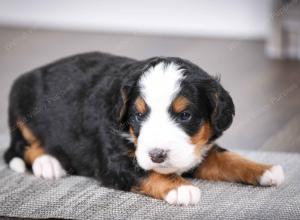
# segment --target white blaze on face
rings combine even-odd
[[[183,73],[176,64],[168,64],[160,63],[150,69],[140,78],[139,85],[141,89],[141,94],[148,106],[149,106],[150,112],[146,120],[142,123],[138,140],[136,154],[138,163],[144,170],[154,170],[161,173],[170,173],[174,172],[181,173],[195,166],[199,161],[194,153],[195,146],[191,143],[190,138],[179,125],[174,122],[171,118],[169,111],[172,102],[180,90],[180,83],[184,78]],[[161,163],[153,163],[148,153],[155,148],[166,150],[168,153],[167,159]]]

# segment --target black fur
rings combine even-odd
[[[224,130],[230,126],[234,112],[234,107],[230,96],[221,86],[218,80],[212,77],[195,65],[183,59],[170,57],[166,58],[161,57],[138,61],[128,58],[95,52],[73,56],[58,61],[32,71],[23,75],[15,81],[10,94],[9,115],[9,125],[11,132],[11,144],[4,157],[7,163],[14,157],[23,157],[26,143],[16,125],[17,121],[23,121],[41,141],[47,153],[52,155],[60,161],[68,173],[96,177],[106,186],[124,190],[129,190],[138,184],[141,178],[145,177],[148,173],[139,167],[133,157],[129,156],[128,152],[135,149],[135,145],[119,135],[120,132],[128,132],[130,125],[134,127],[135,135],[138,136],[139,126],[133,106],[133,101],[138,95],[139,89],[136,82],[143,73],[148,68],[162,62],[168,63],[174,62],[184,69],[186,77],[182,84],[181,94],[189,97],[194,104],[189,108],[194,117],[192,121],[187,124],[179,122],[188,134],[192,135],[197,131],[204,121],[210,121],[213,126],[214,134],[211,141],[220,136]]]

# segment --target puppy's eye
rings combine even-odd
[[[136,120],[138,121],[142,121],[144,117],[144,114],[142,113],[137,112],[135,115]]]
[[[190,120],[192,116],[191,115],[189,112],[183,112],[179,113],[179,119],[180,121],[184,121],[185,122]]]

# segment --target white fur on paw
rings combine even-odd
[[[282,167],[279,165],[277,165],[270,168],[270,169],[265,171],[261,177],[260,180],[260,185],[267,186],[277,186],[281,185],[284,181],[284,173]]]
[[[9,163],[9,165],[10,169],[11,169],[16,172],[21,173],[25,173],[26,169],[26,167],[25,163],[22,159],[18,157],[14,157]]]
[[[165,197],[165,201],[166,201],[171,204],[184,205],[197,204],[200,200],[200,198],[201,192],[199,188],[192,185],[182,185],[177,188],[170,191],[169,191]]]
[[[66,172],[62,167],[59,161],[55,158],[49,155],[43,155],[34,160],[32,167],[33,173],[36,177],[41,177],[47,179],[56,179],[62,177],[66,175]]]

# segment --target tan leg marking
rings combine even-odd
[[[26,147],[24,154],[24,159],[25,161],[28,165],[32,165],[34,160],[45,153],[45,152],[41,144],[39,139],[35,136],[29,127],[23,122],[19,122],[18,121],[17,126],[20,130],[24,138],[28,143],[30,145]]]
[[[184,185],[188,185],[192,184],[183,178],[175,174],[166,175],[157,173],[156,172],[152,172],[148,177],[141,182],[141,184],[137,190],[142,193],[157,199],[164,199],[168,192],[180,186]],[[135,188],[134,191],[136,191]]]
[[[256,185],[259,184],[260,178],[264,173],[264,172],[272,167],[271,165],[260,164],[246,159],[235,153],[227,151],[223,151],[217,150],[219,149],[215,147],[211,149],[206,158],[200,165],[194,174],[196,178],[219,181],[218,180],[224,181],[239,182]]]
[[[188,181],[181,177],[175,174],[165,175],[152,172],[147,178],[143,180],[138,190],[140,192],[147,195],[157,199],[162,199],[170,204],[179,205],[193,205],[199,203],[200,199],[201,192],[199,188],[193,185]]]
[[[27,147],[24,154],[24,160],[25,160],[27,164],[32,165],[35,160],[36,159],[41,156],[45,154],[45,152],[41,145],[37,144],[32,144],[32,145]]]

